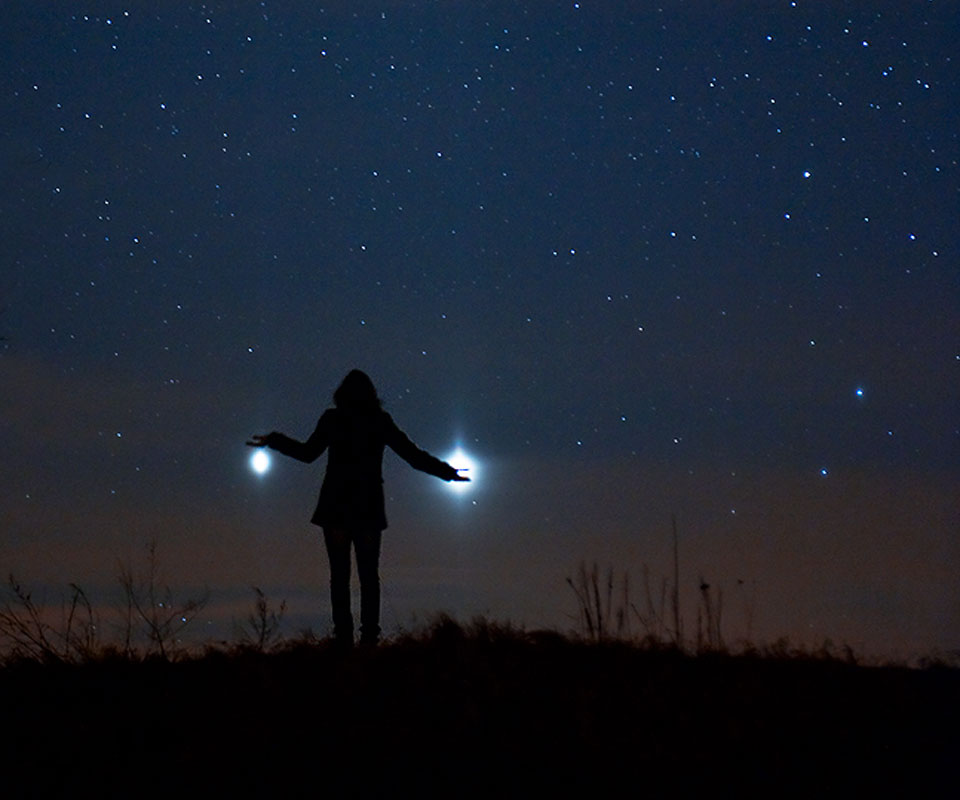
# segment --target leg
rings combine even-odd
[[[380,530],[373,529],[354,532],[353,536],[361,594],[361,643],[374,644],[378,641],[380,632],[379,622],[380,608],[380,582],[378,570],[382,534]]]
[[[353,644],[353,622],[350,604],[350,576],[351,572],[350,553],[350,536],[345,530],[325,527],[323,533],[330,566],[330,593],[335,637],[338,642]]]

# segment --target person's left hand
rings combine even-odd
[[[253,435],[250,440],[246,441],[245,445],[255,447],[264,447],[268,446],[269,435],[261,435]]]

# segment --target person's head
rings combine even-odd
[[[339,410],[369,412],[378,411],[381,407],[375,387],[367,374],[357,368],[348,373],[333,395],[334,403]]]

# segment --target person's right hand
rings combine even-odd
[[[269,434],[265,435],[258,435],[252,435],[250,440],[246,441],[246,446],[259,447],[264,447],[268,446]]]

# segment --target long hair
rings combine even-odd
[[[333,397],[336,407],[341,410],[354,412],[371,413],[381,410],[381,404],[373,383],[367,374],[357,368],[348,373],[334,393]]]

